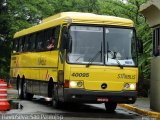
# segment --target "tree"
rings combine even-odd
[[[39,0],[33,1],[23,0],[25,1],[17,0],[11,0],[5,1],[7,0],[1,0],[0,3],[0,76],[8,76],[9,72],[10,58],[11,49],[12,45],[11,46],[11,41],[15,32],[29,27],[36,24],[40,22],[42,18],[48,17],[54,13],[54,9],[51,3],[52,3],[52,0]]]
[[[9,63],[10,54],[10,50],[8,46],[10,46],[10,44],[7,40],[8,36],[9,36],[8,34],[10,27],[9,19],[10,19],[9,15],[5,14],[6,13],[8,9],[6,5],[6,1],[5,0],[1,0],[3,1],[0,1],[0,77],[8,76],[9,66],[8,62]],[[7,48],[9,49],[6,49]]]

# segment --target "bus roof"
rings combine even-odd
[[[123,18],[112,16],[103,15],[99,15],[91,13],[72,12],[63,12],[58,14],[57,14],[47,18],[43,20],[42,21],[41,23],[37,25],[23,30],[18,32],[14,35],[14,39],[15,38],[26,35],[27,34],[33,33],[37,31],[43,30],[49,28],[59,25],[63,23],[73,23],[90,24],[96,24],[105,25],[109,25],[124,26],[133,27],[133,21],[129,19]]]

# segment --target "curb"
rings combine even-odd
[[[149,111],[135,107],[131,105],[125,104],[118,104],[118,106],[122,107],[137,113],[149,116],[160,119],[160,113],[158,112]]]

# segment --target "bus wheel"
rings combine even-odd
[[[60,108],[60,102],[58,98],[58,92],[56,86],[57,85],[54,85],[52,99],[52,104],[53,108],[57,109]]]
[[[113,102],[106,102],[105,105],[106,111],[111,113],[114,112],[117,106],[117,103]]]
[[[33,94],[27,92],[27,84],[24,79],[23,86],[23,95],[24,99],[31,100],[32,100],[33,96]]]
[[[23,82],[20,78],[19,80],[18,85],[18,93],[19,99],[23,99],[23,86],[22,88],[23,84]]]

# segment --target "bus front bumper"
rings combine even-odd
[[[65,88],[64,91],[64,102],[74,102],[91,103],[101,103],[108,102],[125,103],[132,104],[136,101],[137,95],[137,91],[121,91],[117,92],[116,90],[116,92],[106,91],[97,91],[89,90],[79,89]]]

